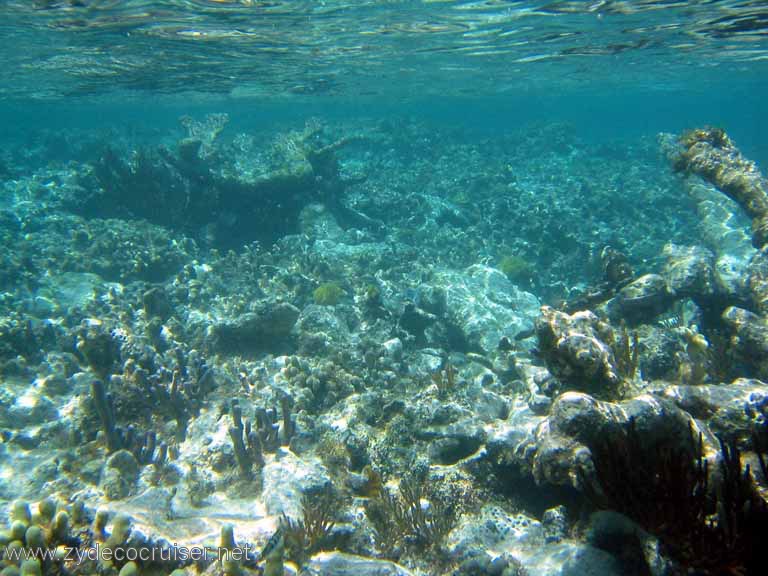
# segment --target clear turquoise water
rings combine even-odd
[[[101,182],[85,178],[110,145],[128,166],[137,143],[179,141],[181,114],[201,119],[211,112],[226,112],[230,119],[221,150],[233,151],[231,138],[242,131],[254,136],[256,153],[241,156],[269,178],[271,139],[301,126],[308,117],[321,118],[331,129],[318,144],[332,144],[338,127],[351,118],[349,134],[387,118],[413,118],[412,132],[396,133],[409,122],[393,122],[345,158],[352,206],[364,216],[392,224],[382,237],[398,247],[391,262],[396,313],[375,318],[390,323],[393,333],[416,282],[432,291],[431,281],[409,278],[411,263],[420,275],[431,256],[436,270],[482,262],[495,267],[512,254],[532,263],[536,273],[526,286],[548,303],[579,293],[602,278],[598,255],[605,244],[627,250],[638,273],[660,271],[662,248],[669,241],[701,244],[697,210],[657,150],[654,135],[704,125],[723,126],[747,157],[768,168],[768,1],[603,1],[576,2],[416,0],[306,1],[206,0],[0,0],[0,213],[5,252],[0,259],[0,319],[48,314],[81,319],[66,286],[93,295],[97,272],[130,287],[106,315],[109,323],[143,335],[147,325],[138,312],[133,321],[113,312],[137,306],[136,287],[155,283],[155,276],[135,269],[154,253],[156,236],[174,248],[185,244],[174,238],[192,238],[202,247],[177,258],[196,274],[208,277],[207,260],[220,267],[205,281],[211,301],[180,303],[178,315],[190,318],[190,335],[203,324],[197,312],[239,320],[243,302],[286,298],[301,306],[313,306],[313,289],[337,277],[285,247],[284,262],[298,263],[286,288],[262,271],[266,291],[249,277],[261,253],[226,262],[208,248],[235,248],[297,230],[299,206],[253,201],[238,212],[240,196],[178,213],[194,222],[165,233],[166,221],[136,222],[164,210],[152,204],[133,220],[129,201],[109,210],[97,205]],[[16,480],[20,460],[0,461],[0,500],[34,485]],[[557,122],[570,127],[542,133],[576,137],[561,149],[519,149],[537,142],[537,130]],[[345,292],[376,285],[360,270],[343,273]],[[197,184],[192,170],[170,182],[192,184],[198,199],[209,196],[208,179]],[[359,355],[368,347],[365,330],[355,327],[348,346]],[[163,187],[152,181],[146,190],[129,178],[124,189],[142,198]],[[255,230],[271,219],[270,208],[287,214],[285,224]],[[66,327],[63,347],[73,353],[79,329]],[[20,378],[3,398],[28,398]],[[308,202],[320,200],[321,187],[315,182],[304,191]],[[182,335],[179,346],[187,353],[201,340]],[[45,350],[33,339],[28,352],[34,363]],[[370,225],[358,238],[382,241]],[[93,237],[115,240],[88,252]],[[323,263],[321,258],[299,239],[295,245]],[[20,354],[15,345],[6,347],[8,358]],[[354,176],[370,179],[355,190]],[[86,208],[80,192],[94,194]],[[493,139],[520,130],[525,136]],[[171,173],[170,164],[161,164],[159,174]],[[604,142],[624,141],[615,151]],[[213,183],[226,191],[227,177]]]
[[[156,126],[175,126],[178,111],[226,110],[244,126],[315,114],[327,116],[413,114],[483,129],[503,129],[540,118],[571,121],[585,138],[671,131],[702,123],[722,125],[758,160],[768,160],[761,137],[768,131],[765,100],[768,93],[768,3],[760,1],[594,1],[590,2],[480,1],[333,1],[177,0],[155,1],[79,0],[10,0],[0,5],[0,93],[4,130],[11,132],[37,126],[56,128],[141,120]]]

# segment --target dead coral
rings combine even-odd
[[[620,396],[630,375],[635,376],[637,361],[630,346],[628,334],[622,358],[621,343],[617,343],[613,328],[590,311],[582,311],[569,315],[544,305],[541,315],[536,322],[536,331],[538,338],[539,352],[550,370],[563,384],[566,389],[582,391],[604,398],[615,398]],[[616,353],[622,360],[617,364]]]
[[[708,181],[739,204],[752,219],[753,244],[757,249],[765,246],[768,241],[768,185],[754,162],[745,158],[723,130],[718,128],[704,127],[686,132],[679,139],[679,149],[670,155],[675,169],[696,174]]]
[[[205,158],[214,152],[213,143],[229,121],[229,116],[225,113],[212,113],[206,115],[202,121],[198,120],[186,115],[179,118],[180,124],[187,130],[187,138],[179,143],[180,149],[193,148],[192,144],[197,143],[196,150],[197,155],[201,158]]]

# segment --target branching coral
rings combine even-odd
[[[168,453],[168,445],[163,442],[158,443],[156,433],[152,431],[138,433],[132,425],[124,428],[117,426],[111,396],[107,393],[103,383],[99,380],[93,380],[91,388],[93,402],[101,422],[106,441],[107,449],[110,453],[123,449],[130,451],[140,465],[155,464],[163,464],[167,461]]]
[[[180,564],[176,547],[169,548],[167,542],[159,544],[132,530],[132,519],[124,514],[116,514],[112,520],[111,532],[107,532],[109,513],[102,509],[92,516],[81,500],[69,504],[48,497],[34,505],[17,499],[8,509],[9,525],[7,530],[0,530],[0,572],[5,575],[49,575],[74,576],[98,574],[108,575],[165,574],[183,575],[174,571]],[[96,545],[102,545],[111,554],[93,554]],[[137,561],[128,561],[127,557],[134,554]]]
[[[0,531],[0,566],[3,574],[18,574],[20,566],[22,574],[31,574],[30,569],[34,569],[34,573],[54,574],[67,572],[66,560],[61,553],[52,557],[44,555],[48,551],[60,547],[77,548],[82,544],[80,536],[73,528],[73,524],[80,524],[84,521],[82,505],[78,504],[68,507],[49,498],[38,502],[35,513],[26,501],[18,500],[12,503],[8,514],[10,523],[7,530]]]
[[[280,438],[277,411],[273,409],[256,408],[254,423],[243,418],[240,403],[236,399],[231,402],[230,406],[233,425],[229,429],[229,435],[232,442],[235,456],[241,475],[244,479],[251,479],[254,466],[259,467],[264,465],[263,453],[275,452],[280,445]],[[285,395],[281,400],[283,427],[283,442],[286,446],[295,432],[295,422],[290,412],[290,399]]]
[[[242,411],[237,400],[233,400],[231,404],[231,413],[233,424],[228,431],[233,447],[235,456],[240,472],[241,477],[247,480],[252,479],[254,465],[262,467],[264,463],[262,454],[263,450],[260,435],[253,430],[250,421],[246,420],[244,421],[242,417]]]

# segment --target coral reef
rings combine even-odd
[[[80,195],[68,199],[70,208],[89,217],[140,218],[193,235],[199,241],[229,248],[256,240],[270,243],[297,229],[299,211],[313,201],[322,200],[341,217],[355,216],[354,212],[344,208],[337,198],[347,184],[341,177],[335,152],[362,136],[348,136],[331,142],[320,123],[310,121],[304,129],[278,134],[268,150],[253,158],[248,147],[238,146],[242,139],[223,145],[218,137],[228,121],[227,114],[217,113],[198,120],[184,115],[180,120],[188,135],[173,146],[140,146],[128,151],[105,146],[89,172],[82,174]]]
[[[104,509],[94,513],[77,500],[69,504],[49,498],[32,505],[22,500],[13,501],[9,512],[10,528],[0,534],[3,547],[1,563],[5,574],[69,574],[74,576],[97,573],[117,574],[121,575],[147,573],[183,575],[181,554],[165,543],[152,541],[134,531],[131,518],[124,514],[117,514],[112,518],[110,530],[106,530],[109,518]],[[98,546],[103,546],[110,553],[98,554]]]
[[[78,160],[17,171],[4,183],[8,204],[0,210],[0,235],[8,248],[0,275],[0,499],[45,498],[36,508],[9,507],[8,547],[76,538],[78,550],[98,543],[124,550],[177,550],[176,546],[250,553],[152,565],[136,560],[75,567],[32,562],[7,567],[10,573],[203,574],[368,574],[455,575],[673,574],[683,571],[756,573],[754,551],[764,512],[766,389],[765,253],[751,248],[738,201],[761,223],[757,172],[724,134],[683,138],[686,180],[667,170],[652,140],[616,145],[621,152],[592,148],[563,126],[549,125],[477,140],[410,121],[321,123],[261,128],[247,135],[223,114],[181,119],[183,132],[139,142],[126,135],[82,148]],[[725,198],[693,174],[702,171],[732,199]]]

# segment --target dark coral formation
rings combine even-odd
[[[588,490],[594,500],[626,515],[660,540],[663,553],[676,561],[682,574],[694,569],[697,574],[757,574],[761,568],[762,556],[761,544],[768,535],[768,504],[758,492],[748,466],[743,466],[738,448],[721,442],[716,465],[716,486],[711,488],[708,462],[704,455],[702,435],[693,430],[680,441],[665,436],[649,444],[637,430],[634,419],[625,428],[594,438],[590,447],[599,487]]]
[[[218,137],[228,120],[227,114],[210,114],[201,121],[183,116],[180,121],[189,134],[172,146],[140,146],[127,155],[123,151],[106,145],[90,173],[82,177],[82,193],[71,199],[71,207],[78,213],[91,217],[138,218],[184,232],[204,242],[211,242],[219,247],[234,248],[255,240],[271,243],[288,233],[297,231],[300,210],[311,202],[321,200],[341,218],[355,216],[354,212],[344,210],[338,199],[347,183],[341,178],[335,152],[356,139],[351,136],[332,141],[320,123],[308,123],[304,129],[278,135],[268,149],[254,158],[253,142],[245,138],[223,145]],[[253,164],[246,173],[239,167],[246,162]]]

